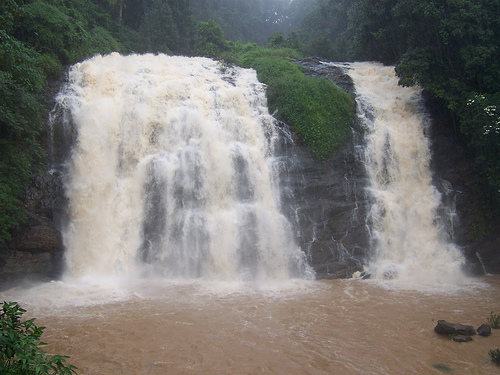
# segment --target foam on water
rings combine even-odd
[[[60,316],[73,315],[76,308],[79,315],[85,315],[86,309],[103,308],[107,305],[155,300],[160,301],[171,301],[174,306],[185,303],[192,305],[203,304],[210,300],[214,303],[219,299],[257,297],[265,299],[274,298],[292,298],[305,294],[315,293],[322,289],[322,283],[300,279],[278,280],[272,282],[206,281],[181,279],[147,278],[138,279],[110,277],[83,277],[69,280],[55,281],[23,287],[17,287],[0,292],[0,299],[7,301],[15,301],[19,303],[32,314],[36,316],[44,316],[53,315]]]

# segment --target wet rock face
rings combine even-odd
[[[56,210],[62,197],[62,188],[56,177],[47,174],[43,176],[36,176],[26,193],[24,201],[28,211],[28,221],[14,231],[12,241],[0,249],[0,287],[8,285],[21,279],[40,280],[49,280],[58,278],[62,270],[62,259],[63,255],[61,234],[56,227],[57,220],[54,220]]]
[[[294,190],[297,201],[300,233],[299,242],[309,255],[310,262],[316,271],[318,278],[350,277],[354,271],[360,270],[369,256],[370,243],[366,220],[370,203],[364,191],[367,185],[365,170],[355,151],[363,146],[362,131],[359,125],[354,124],[351,142],[324,163],[315,162],[300,145],[295,146],[293,152],[300,160],[301,169],[294,170],[302,184],[295,182]],[[486,193],[480,185],[479,173],[475,165],[473,156],[443,105],[424,91],[424,99],[432,119],[429,134],[431,147],[434,184],[441,193],[443,205],[438,214],[446,225],[450,240],[462,249],[467,261],[466,271],[473,274],[500,273],[500,244],[498,215],[484,215],[485,201],[481,196]],[[318,59],[308,59],[297,62],[306,69],[308,75],[329,79],[347,92],[354,94],[354,88],[351,80],[340,67],[334,67],[324,64]],[[484,218],[490,216],[486,223]]]
[[[288,151],[289,157],[294,161],[290,169],[290,184],[296,207],[296,212],[288,213],[289,219],[297,225],[297,242],[306,253],[318,279],[331,278],[350,278],[355,271],[360,271],[366,260],[369,238],[366,222],[367,212],[369,205],[368,197],[365,193],[366,181],[365,169],[356,154],[362,142],[361,129],[358,124],[354,124],[351,137],[345,146],[326,161],[321,163],[315,160],[299,142],[295,142]],[[309,59],[299,63],[306,68],[308,75],[329,79],[347,92],[354,93],[352,80],[339,68],[325,65],[314,59]]]
[[[317,278],[347,278],[352,276],[353,272],[361,270],[368,246],[368,235],[365,223],[366,211],[368,204],[364,191],[364,170],[355,160],[354,149],[352,142],[327,161],[320,163],[313,159],[301,145],[295,145],[292,151],[297,159],[297,163],[291,171],[293,176],[291,185],[295,199],[296,212],[294,212],[297,229],[297,241],[308,256],[310,265],[315,269]]]
[[[64,196],[62,184],[59,176],[47,173],[34,176],[31,184],[26,191],[23,203],[27,207],[28,221],[13,232],[13,240],[0,248],[0,288],[4,288],[12,284],[18,285],[20,280],[50,280],[59,278],[62,272],[63,262],[63,249],[61,235],[59,230],[64,204]],[[48,113],[53,108],[55,103],[54,99],[62,84],[66,79],[66,71],[57,78],[49,82],[42,99],[42,103],[46,108]],[[41,143],[50,155],[48,128],[42,136]]]
[[[432,158],[432,169],[434,173],[434,182],[442,195],[443,203],[455,213],[453,222],[448,229],[452,241],[461,248],[467,260],[466,270],[473,274],[493,273],[500,274],[500,235],[500,221],[498,215],[489,213],[486,201],[483,197],[487,195],[487,187],[481,185],[481,180],[479,172],[475,164],[473,153],[469,148],[453,122],[451,116],[440,102],[424,91],[424,97],[432,119],[430,131]]]

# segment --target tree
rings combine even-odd
[[[145,13],[140,28],[140,33],[145,43],[144,52],[171,52],[188,54],[191,50],[191,42],[194,32],[194,22],[191,15],[190,2],[185,0],[150,0],[145,3]]]
[[[223,52],[228,50],[227,44],[224,38],[224,34],[220,25],[219,25],[213,20],[206,21],[208,22],[199,21],[197,25],[197,31],[195,39],[195,54],[213,58],[218,57]]]
[[[44,76],[39,68],[40,55],[0,29],[0,95],[1,99],[0,104],[0,245],[11,238],[11,231],[25,220],[25,212],[20,200],[24,195],[24,190],[29,181],[32,167],[40,162],[43,152],[37,140],[42,124],[43,108],[39,103],[36,93],[42,88]]]
[[[496,200],[500,202],[500,103],[500,49],[497,44],[500,39],[500,5],[498,1],[490,0],[475,1],[471,0],[441,1],[436,2],[431,1],[403,0],[398,9],[399,16],[407,20],[404,25],[408,39],[408,46],[396,64],[396,69],[402,85],[419,84],[443,100],[458,118],[461,132],[466,136],[475,151],[477,163],[484,176],[496,193]]]

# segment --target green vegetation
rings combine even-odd
[[[192,39],[195,32],[195,23],[191,16],[190,1],[166,0],[160,0],[126,1],[122,0],[125,4],[123,11],[130,25],[139,24],[138,30],[140,37],[140,42],[137,50],[141,52],[168,53],[187,54],[191,53]],[[134,14],[129,7],[136,8]]]
[[[103,13],[91,0],[49,0],[45,1],[13,0],[4,0],[0,6],[0,92],[2,99],[0,103],[0,246],[11,238],[11,230],[25,221],[26,215],[22,202],[25,189],[30,180],[32,174],[41,170],[45,156],[40,141],[47,115],[47,110],[42,104],[42,92],[48,80],[59,75],[64,65],[97,53],[104,53],[116,50],[124,52],[126,43],[121,43],[107,28],[111,29],[113,24],[111,17]],[[121,27],[116,24],[115,32],[120,33]]]
[[[16,302],[3,302],[2,309],[0,313],[0,373],[4,375],[70,375],[76,373],[76,367],[67,363],[67,356],[56,355],[48,356],[40,346],[47,345],[41,341],[41,336],[45,327],[40,327],[36,326],[33,319],[21,321],[21,317],[26,311]]]
[[[197,25],[197,31],[195,39],[195,54],[201,56],[212,57],[212,58],[223,55],[221,54],[228,50],[228,43],[224,38],[224,34],[221,27],[213,19],[206,22],[200,21]]]
[[[298,57],[297,52],[289,48],[270,49],[247,45],[245,49],[242,45],[237,53],[240,64],[246,67],[254,68],[257,72],[259,80],[267,84],[268,105],[271,112],[275,112],[276,117],[289,125],[316,159],[325,160],[336,150],[344,144],[349,135],[355,116],[355,103],[352,97],[332,83],[326,80],[306,76],[298,65],[289,60]]]
[[[489,318],[488,317],[488,322],[491,326],[492,328],[496,329],[500,329],[500,314],[497,314],[493,312],[491,312]]]
[[[493,349],[489,350],[489,354],[492,361],[494,363],[498,365],[500,365],[500,348],[496,348],[498,349]]]
[[[194,16],[197,20],[204,21],[214,20],[222,29],[227,39],[231,41],[250,42],[257,43],[263,46],[268,40],[269,36],[278,33],[288,34],[296,28],[304,14],[314,8],[315,0],[295,0],[291,2],[288,0],[246,0],[242,1],[228,0],[204,0],[192,2]]]

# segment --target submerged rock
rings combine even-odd
[[[361,280],[370,279],[372,275],[371,274],[369,271],[363,270],[365,271],[358,271],[354,272],[352,277],[358,279],[363,279]]]
[[[457,336],[453,337],[453,341],[456,342],[467,342],[472,341],[472,337],[470,336],[458,335],[460,336]]]
[[[438,320],[438,322],[434,329],[435,332],[439,334],[456,335],[472,336],[476,334],[476,331],[473,326],[453,323],[448,322],[444,320]]]

